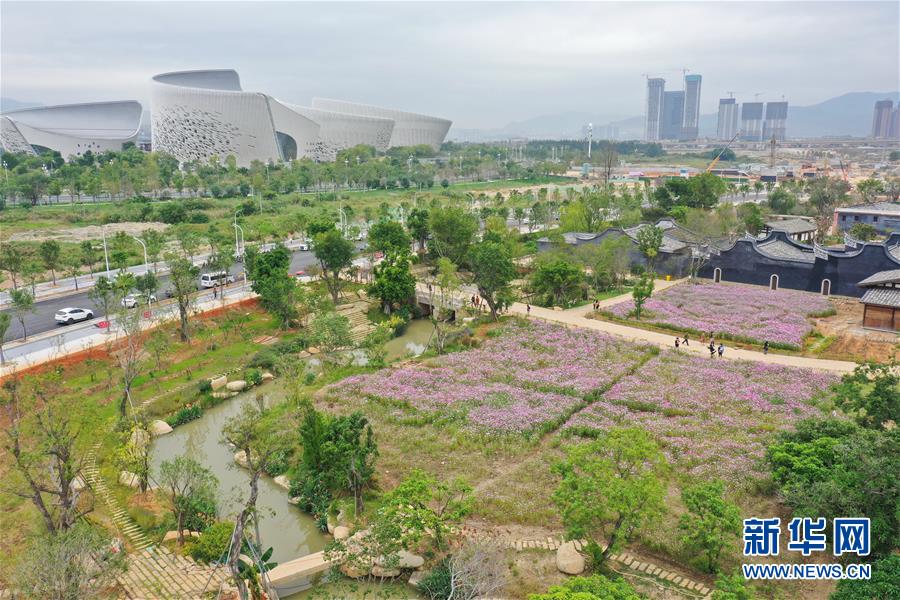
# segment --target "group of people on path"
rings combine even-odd
[[[725,349],[724,344],[720,341],[718,345],[716,345],[712,331],[710,332],[708,348],[710,353],[710,357],[715,358],[717,354],[719,358],[723,357]],[[683,346],[689,346],[690,344],[689,339],[686,333],[683,338],[676,336],[674,342],[676,350]]]
[[[722,359],[725,349],[724,344],[720,341],[718,345],[716,345],[713,332],[710,332],[709,339],[709,343],[707,347],[710,353],[710,358],[714,358],[717,356]],[[689,340],[686,333],[683,339],[678,336],[675,337],[675,342],[674,342],[676,350],[682,346],[689,346]],[[769,346],[769,342],[765,340],[762,349],[763,354],[768,354]]]

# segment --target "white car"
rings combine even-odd
[[[315,278],[304,271],[300,270],[295,273],[294,276],[295,280],[299,283],[307,283],[311,282],[315,280]]]
[[[310,249],[310,245],[306,242],[301,242],[297,245],[297,249],[300,251],[309,251]]]
[[[55,321],[59,324],[66,325],[81,321],[92,319],[95,316],[92,310],[81,308],[70,307],[61,309],[54,315]]]
[[[148,300],[146,295],[142,293],[135,294],[130,294],[124,297],[121,301],[121,305],[126,308],[133,308],[139,305],[147,304]],[[149,302],[156,302],[156,296],[151,294],[149,297]]]

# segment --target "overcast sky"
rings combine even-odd
[[[616,119],[643,113],[644,72],[670,79],[669,89],[679,89],[682,67],[703,75],[702,112],[714,112],[718,98],[734,90],[742,100],[763,92],[762,100],[786,98],[794,105],[809,105],[851,91],[894,91],[900,87],[898,2],[513,3],[474,3],[104,2],[0,2],[0,96],[43,104],[130,98],[149,103],[148,77],[157,72],[200,68],[234,68],[240,73],[243,87],[302,104],[314,96],[334,97],[428,113],[453,119],[458,127],[493,127],[539,115],[579,110]]]

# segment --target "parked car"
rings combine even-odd
[[[148,297],[142,293],[137,293],[133,294],[130,294],[124,297],[121,302],[121,305],[126,308],[134,308],[139,305],[144,305],[150,302],[156,302],[157,300],[156,296],[152,294]]]
[[[294,276],[295,280],[299,283],[308,283],[314,281],[314,277],[308,274],[305,271],[301,270],[295,273]]]
[[[309,251],[310,247],[309,243],[305,242],[302,242],[297,245],[297,249],[300,251]]]
[[[219,272],[201,274],[199,282],[201,288],[211,288],[229,284],[235,282],[235,277],[224,270]]]
[[[93,318],[94,314],[92,310],[81,308],[70,307],[61,309],[54,315],[55,320],[58,324],[67,325],[77,322],[88,320]]]

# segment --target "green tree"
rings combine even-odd
[[[164,248],[165,244],[165,237],[163,233],[154,229],[146,229],[141,235],[141,239],[146,244],[148,258],[152,261],[154,273],[157,269],[157,264]]]
[[[222,430],[222,440],[232,445],[239,453],[243,453],[245,469],[249,472],[248,494],[235,518],[235,526],[230,540],[227,562],[228,567],[237,584],[240,597],[244,600],[248,599],[248,589],[242,576],[239,560],[244,543],[244,531],[250,519],[254,520],[256,544],[262,548],[259,532],[257,504],[260,475],[269,470],[280,458],[287,441],[287,431],[280,424],[280,420],[271,418],[262,405],[263,399],[260,395],[255,402],[246,403],[239,414],[227,421]]]
[[[420,251],[424,251],[426,242],[430,233],[429,224],[429,214],[427,210],[423,208],[413,208],[410,212],[406,219],[406,226],[412,239],[416,241]]]
[[[39,251],[43,265],[47,269],[51,271],[52,282],[55,287],[56,284],[56,270],[60,267],[61,251],[61,245],[55,240],[44,240],[39,247]]]
[[[113,299],[113,286],[109,279],[103,275],[97,278],[94,286],[88,291],[88,296],[91,301],[102,309],[104,318],[109,321],[109,312]],[[107,332],[110,330],[107,327]]]
[[[653,272],[655,260],[658,255],[662,245],[663,237],[663,230],[656,226],[648,225],[640,228],[637,234],[637,241],[640,252],[647,258],[648,264],[648,270]]]
[[[543,298],[546,304],[567,307],[581,297],[584,286],[584,274],[580,266],[566,255],[560,254],[544,258],[540,256],[530,279],[531,288],[537,294]]]
[[[11,315],[5,311],[4,313],[0,313],[0,365],[5,364],[5,357],[3,353],[3,345],[5,341],[5,336],[11,323]]]
[[[124,550],[115,547],[112,540],[100,530],[85,522],[57,535],[39,535],[30,540],[27,546],[15,559],[15,565],[11,572],[13,589],[17,589],[16,596],[31,600],[97,600],[108,597],[108,591],[117,585],[117,578],[126,571],[126,556]]]
[[[374,251],[386,254],[403,254],[409,252],[411,240],[401,223],[391,220],[383,220],[375,224],[369,229],[368,238],[369,247]]]
[[[729,575],[722,574],[717,577],[712,595],[712,600],[755,600],[759,597],[740,571]]]
[[[321,349],[325,354],[330,355],[339,348],[351,346],[352,342],[349,319],[333,311],[319,312],[314,318],[310,327],[311,331],[310,341]]]
[[[83,240],[80,245],[80,258],[81,264],[88,267],[92,280],[93,278],[93,267],[97,260],[97,253],[91,240]]]
[[[859,182],[856,185],[857,192],[859,193],[863,202],[868,203],[872,202],[878,195],[884,193],[884,186],[883,182],[877,179],[870,178]]]
[[[771,210],[777,214],[791,214],[796,206],[797,202],[796,196],[783,187],[778,187],[768,195],[768,203]]]
[[[66,275],[72,278],[76,291],[79,291],[78,277],[82,264],[79,256],[70,254],[66,256],[63,261],[63,265]]]
[[[679,528],[682,532],[681,539],[688,551],[695,555],[702,554],[707,572],[713,573],[717,571],[722,550],[737,538],[741,531],[741,517],[738,507],[724,498],[724,486],[721,481],[694,484],[685,488],[681,495],[688,512],[682,515],[679,521]]]
[[[889,600],[900,598],[900,556],[895,554],[871,563],[871,579],[853,580],[846,579],[838,581],[836,590],[830,595],[829,600]]]
[[[180,341],[186,342],[190,340],[189,317],[191,302],[191,294],[197,290],[196,280],[199,275],[199,269],[188,259],[173,253],[168,253],[165,258],[169,271],[169,278],[172,295],[175,299],[178,308],[180,324],[179,329]]]
[[[443,354],[449,330],[448,323],[453,315],[460,295],[461,281],[458,274],[457,266],[447,258],[438,258],[435,272],[428,282],[429,302],[431,309],[429,317],[434,329],[434,345],[438,354]]]
[[[881,430],[860,428],[852,422],[830,418],[821,420],[805,420],[797,423],[795,431],[781,433],[768,449],[766,457],[784,503],[791,508],[796,516],[835,518],[848,514],[869,518],[871,523],[873,555],[883,555],[900,545],[900,463],[900,429]]]
[[[340,293],[345,285],[340,275],[343,270],[351,266],[354,253],[353,244],[342,236],[340,232],[333,228],[327,232],[318,234],[314,239],[314,252],[322,271],[322,279],[325,283],[334,303],[338,303]]]
[[[137,291],[145,295],[149,307],[151,300],[151,296],[155,295],[159,288],[159,281],[156,275],[151,270],[141,275],[135,277],[135,284],[134,286]]]
[[[661,513],[666,489],[664,479],[667,469],[666,460],[655,441],[644,431],[637,429],[612,429],[596,440],[569,448],[566,459],[553,469],[563,478],[551,497],[561,513],[567,539],[586,539],[588,553],[596,570],[609,554],[616,551],[635,533]],[[608,546],[601,550],[600,538],[608,531]]]
[[[10,243],[6,243],[0,247],[0,269],[8,273],[14,289],[17,289],[18,278],[22,273],[25,261],[25,256],[20,248]]]
[[[170,510],[174,517],[178,534],[178,545],[184,545],[183,531],[186,519],[193,506],[206,504],[214,507],[218,484],[218,480],[211,471],[189,456],[183,455],[161,463],[159,469],[159,484],[165,491]]]
[[[431,209],[429,216],[429,228],[431,235],[429,249],[437,257],[448,258],[456,264],[461,265],[465,260],[468,252],[478,230],[478,221],[476,217],[459,206],[449,206]]]
[[[846,413],[852,415],[858,423],[864,427],[879,429],[900,424],[900,377],[896,372],[896,365],[873,363],[867,363],[856,366],[853,372],[843,376],[841,383],[835,389],[835,404]]]
[[[635,282],[632,291],[632,296],[634,304],[634,311],[635,319],[640,320],[644,304],[651,296],[653,292],[655,284],[652,272],[643,272]]]
[[[871,224],[858,222],[852,225],[849,230],[850,235],[856,239],[863,241],[870,241],[878,234],[877,230]]]
[[[12,305],[13,313],[21,325],[23,336],[22,340],[27,342],[27,332],[25,320],[28,314],[34,312],[34,298],[28,290],[24,289],[14,289],[10,291],[10,298]]]
[[[267,311],[278,319],[280,328],[289,328],[298,317],[296,302],[298,293],[296,280],[288,273],[291,258],[290,251],[281,244],[277,244],[275,248],[265,253],[257,253],[254,248],[247,248],[246,262],[252,283],[252,288],[260,297],[260,302]]]
[[[723,179],[712,173],[703,173],[689,178],[690,198],[689,207],[711,209],[717,205],[721,196],[725,194],[727,190],[727,186]]]
[[[561,585],[550,586],[547,593],[539,594],[532,594],[528,596],[529,600],[640,600],[641,596],[623,579],[610,579],[602,575],[596,574],[588,577],[575,577],[568,579]]]
[[[506,246],[500,243],[491,241],[486,241],[475,245],[470,249],[468,261],[480,296],[487,302],[494,320],[498,320],[498,309],[505,307],[511,300],[511,293],[510,284],[516,274],[515,266]]]
[[[381,302],[385,313],[390,314],[394,306],[406,303],[415,295],[416,281],[410,270],[409,259],[406,253],[392,253],[387,255],[383,261],[374,267],[374,280],[367,288],[367,292],[370,296],[378,298]]]

